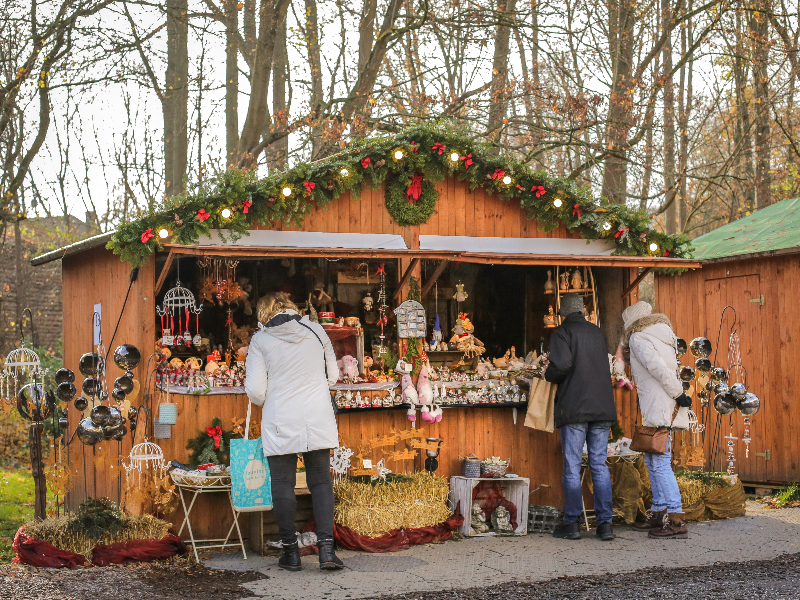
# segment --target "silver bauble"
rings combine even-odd
[[[744,400],[747,392],[747,388],[741,383],[737,382],[730,386],[730,392],[737,402]]]
[[[711,371],[711,379],[717,383],[726,383],[728,379],[728,373],[724,368],[720,367],[713,367]]]
[[[757,413],[760,408],[760,400],[757,395],[751,392],[747,392],[743,400],[737,400],[737,407],[744,416],[751,416]]]
[[[689,348],[692,354],[695,358],[708,357],[712,351],[712,346],[710,341],[703,337],[697,337],[691,341]]]
[[[90,412],[90,417],[93,423],[98,426],[103,427],[107,426],[111,424],[111,413],[109,407],[104,405],[95,405]]]
[[[685,355],[687,351],[687,342],[681,338],[676,338],[676,354],[678,358],[679,358]]]
[[[707,373],[714,367],[709,359],[704,357],[699,357],[695,362],[695,368],[699,371],[703,373]]]
[[[79,440],[86,445],[93,445],[105,439],[103,428],[93,423],[91,417],[86,417],[80,421],[76,429],[76,434]]]
[[[690,366],[683,366],[680,371],[680,379],[684,382],[689,382],[694,380],[696,374],[694,368]]]
[[[719,383],[715,385],[714,386],[713,390],[716,395],[721,395],[729,393],[729,388],[727,384],[723,383]]]
[[[731,394],[726,394],[716,395],[713,401],[713,406],[718,413],[722,415],[729,415],[736,409],[736,401]]]

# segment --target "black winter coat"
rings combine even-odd
[[[572,313],[563,319],[563,323],[552,332],[548,356],[550,363],[545,372],[545,380],[559,384],[555,399],[555,426],[594,421],[613,421],[617,419],[608,355],[606,337],[600,328],[589,322],[579,313]]]

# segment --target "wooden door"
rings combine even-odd
[[[712,408],[708,411],[706,439],[708,466],[715,471],[724,471],[727,467],[727,436],[735,437],[735,471],[743,481],[761,482],[770,480],[769,462],[765,457],[756,455],[765,453],[769,446],[765,428],[763,386],[763,352],[760,278],[758,274],[706,280],[704,304],[706,337],[712,342],[713,348],[711,358],[714,365],[723,367],[728,371],[735,362],[733,353],[729,351],[731,328],[734,324],[734,313],[729,308],[720,324],[723,310],[726,306],[733,306],[736,316],[735,329],[739,338],[740,361],[746,370],[746,385],[762,399],[762,410],[749,418],[749,453],[745,442],[745,418],[738,410],[729,416],[721,416]],[[730,375],[729,385],[735,384],[735,377]]]

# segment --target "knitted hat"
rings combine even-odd
[[[652,313],[652,307],[648,302],[640,301],[633,304],[624,310],[622,314],[623,323],[626,330],[636,321],[648,316]]]
[[[559,310],[559,314],[564,317],[576,312],[583,314],[585,313],[584,303],[582,297],[577,294],[569,293],[562,296]]]

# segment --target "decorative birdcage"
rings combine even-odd
[[[0,373],[0,398],[9,404],[14,404],[21,388],[30,383],[41,383],[48,369],[42,368],[39,356],[33,349],[26,347],[23,342],[20,348],[14,349],[7,355],[2,373]]]
[[[144,442],[134,445],[131,450],[128,463],[122,463],[126,471],[129,481],[134,478],[136,485],[141,485],[143,481],[152,477],[163,478],[168,470],[168,466],[164,459],[163,451],[157,444],[150,442],[145,438]]]
[[[198,305],[194,295],[189,289],[181,286],[179,279],[175,286],[165,293],[161,306],[155,308],[161,318],[162,342],[165,346],[185,344],[190,346],[193,342],[198,348],[200,344],[199,329],[199,315],[202,310],[202,304]],[[194,339],[190,334],[190,319],[193,314],[196,319],[196,329]]]

